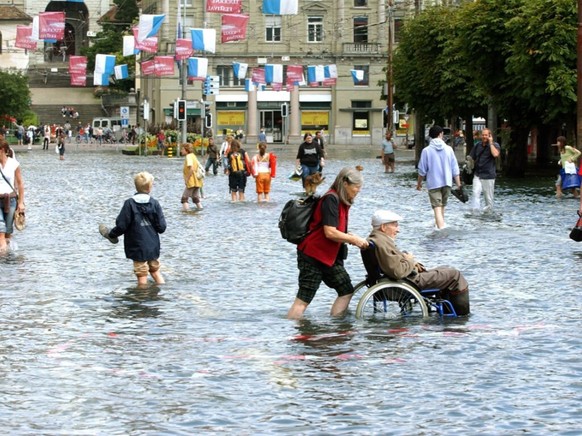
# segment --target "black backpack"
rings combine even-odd
[[[313,195],[301,198],[289,200],[285,205],[280,215],[278,224],[282,238],[294,244],[298,244],[306,237],[309,232],[309,224],[318,202],[321,197]]]

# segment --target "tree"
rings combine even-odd
[[[19,72],[0,71],[0,100],[2,103],[0,110],[0,116],[4,119],[8,119],[11,117],[15,119],[20,120],[27,116],[30,110],[31,99],[31,95],[28,84],[27,78]]]

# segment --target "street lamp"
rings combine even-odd
[[[388,119],[387,122],[387,130],[392,132],[394,127],[393,100],[393,52],[394,30],[394,22],[393,9],[394,7],[393,0],[387,0],[387,10],[388,14],[387,18],[388,30],[388,50],[387,57],[386,80],[387,92],[386,90],[387,100]]]

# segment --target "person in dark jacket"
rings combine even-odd
[[[296,165],[301,167],[302,171],[301,175],[303,184],[305,188],[305,180],[308,176],[320,171],[324,165],[324,153],[321,147],[313,141],[313,136],[309,133],[304,134],[304,142],[299,147],[296,158]]]
[[[140,172],[134,178],[135,185],[137,192],[134,196],[126,200],[116,220],[116,226],[110,230],[104,225],[99,226],[100,233],[112,243],[118,243],[118,237],[125,234],[124,245],[126,257],[133,260],[134,272],[137,277],[139,287],[147,286],[147,278],[149,272],[157,285],[165,283],[160,271],[160,264],[158,260],[160,253],[160,240],[159,235],[166,230],[166,221],[161,207],[158,201],[150,196],[153,185],[154,178],[149,172]]]

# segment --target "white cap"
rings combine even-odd
[[[372,221],[371,223],[373,227],[377,227],[383,224],[388,223],[394,222],[401,221],[403,218],[397,214],[391,211],[385,210],[377,210],[372,217]]]

